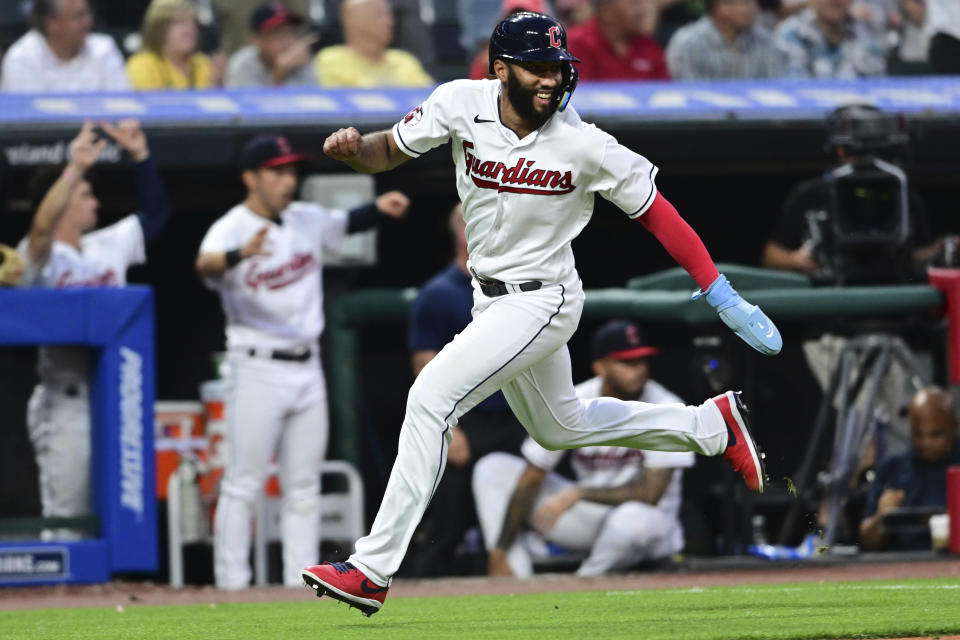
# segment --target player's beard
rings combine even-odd
[[[603,394],[622,400],[636,400],[643,392],[646,381],[645,379],[641,385],[633,384],[623,384],[613,376],[609,375],[603,380],[606,387]]]
[[[544,124],[556,110],[556,105],[552,99],[549,108],[539,112],[534,105],[534,98],[539,89],[535,88],[528,89],[522,86],[512,70],[508,68],[507,87],[507,97],[518,116],[526,123],[533,125],[534,130]],[[555,94],[556,88],[551,93]]]

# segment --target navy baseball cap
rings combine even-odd
[[[255,9],[251,15],[251,28],[254,33],[265,33],[282,25],[289,24],[296,26],[300,25],[305,21],[302,17],[294,13],[280,1],[274,0],[262,4]]]
[[[310,159],[306,154],[294,153],[287,139],[282,136],[258,136],[247,143],[243,148],[240,154],[240,165],[243,170],[252,170],[275,167],[288,164],[302,162]]]
[[[631,322],[623,320],[612,320],[597,329],[593,336],[592,343],[592,354],[594,359],[604,358],[618,360],[628,360],[650,356],[659,353],[658,348],[644,344],[643,336],[638,326]]]

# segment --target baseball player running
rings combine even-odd
[[[201,244],[195,266],[207,285],[219,292],[226,317],[226,338],[231,384],[226,401],[228,455],[214,525],[215,585],[225,589],[247,588],[251,575],[249,560],[252,507],[263,486],[271,458],[276,451],[283,494],[281,529],[285,586],[300,585],[300,568],[318,560],[320,516],[320,469],[328,441],[328,416],[326,390],[319,359],[318,340],[323,328],[321,266],[324,252],[337,252],[347,234],[373,228],[384,215],[396,218],[404,216],[410,202],[404,194],[393,190],[378,197],[374,203],[347,212],[325,209],[315,204],[293,201],[298,185],[297,164],[307,157],[294,152],[284,137],[256,137],[242,149],[240,161],[248,197],[212,224]]]
[[[528,577],[533,574],[533,557],[521,534],[530,525],[548,541],[572,550],[590,551],[576,573],[587,577],[618,569],[624,569],[646,560],[665,558],[683,549],[683,531],[679,520],[682,468],[695,464],[692,452],[644,451],[625,447],[597,446],[575,449],[571,452],[575,483],[552,472],[568,452],[546,450],[528,436],[521,447],[522,458],[501,451],[489,454],[477,461],[473,475],[473,493],[488,553],[489,574]],[[680,398],[649,377],[649,357],[659,350],[643,343],[638,326],[630,322],[615,319],[598,329],[593,338],[594,372],[598,375],[574,387],[579,397],[586,399],[606,396],[655,404],[682,403]]]
[[[763,491],[766,480],[760,453],[748,431],[745,408],[738,395],[728,391],[697,406],[659,405],[610,398],[580,399],[573,388],[567,342],[578,325],[585,295],[574,265],[571,242],[589,221],[595,193],[611,201],[650,231],[702,289],[693,297],[705,297],[727,325],[752,346],[766,355],[780,352],[781,335],[760,309],[744,301],[717,270],[701,240],[655,187],[656,167],[594,126],[584,123],[568,104],[577,76],[563,26],[550,16],[522,11],[507,17],[496,26],[490,42],[490,80],[457,80],[442,85],[391,129],[361,136],[355,128],[340,129],[325,140],[324,152],[361,172],[385,171],[451,140],[475,289],[474,320],[423,369],[410,390],[393,470],[370,534],[358,541],[349,562],[306,567],[302,575],[308,586],[371,614],[378,611],[417,525],[444,470],[451,428],[460,416],[499,388],[528,434],[548,450],[604,445],[726,456],[753,491]]]
[[[97,286],[124,287],[127,269],[146,260],[146,245],[160,233],[170,216],[162,181],[151,155],[146,137],[137,120],[123,120],[116,125],[101,123],[99,132],[90,121],[84,123],[78,136],[69,144],[70,161],[60,174],[40,173],[34,186],[41,190],[50,183],[36,211],[29,233],[19,244],[20,254],[26,257],[22,285],[52,288]],[[91,452],[88,383],[90,363],[89,350],[81,346],[41,347],[38,354],[39,384],[29,400],[27,422],[39,470],[43,517],[75,517],[91,512],[90,469]],[[107,144],[107,137],[119,144],[135,163],[140,211],[94,232],[99,204],[85,175]],[[73,529],[45,531],[44,537],[75,538],[79,534]]]

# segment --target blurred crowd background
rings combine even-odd
[[[459,77],[484,77],[486,45],[492,25],[505,14],[519,9],[555,14],[568,27],[571,51],[581,58],[582,80],[616,80],[783,77],[847,78],[958,72],[960,43],[960,9],[950,0],[506,0],[363,0],[281,0],[263,5],[256,0],[11,0],[0,7],[0,49],[6,53],[0,87],[5,91],[92,91],[131,88],[135,90],[295,85],[344,86],[422,86]]]

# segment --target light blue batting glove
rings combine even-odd
[[[750,346],[766,355],[774,355],[780,352],[782,345],[782,337],[774,324],[759,307],[747,303],[732,287],[724,275],[720,275],[705,291],[699,289],[691,298],[695,300],[704,295],[707,301],[718,313],[722,321]]]

